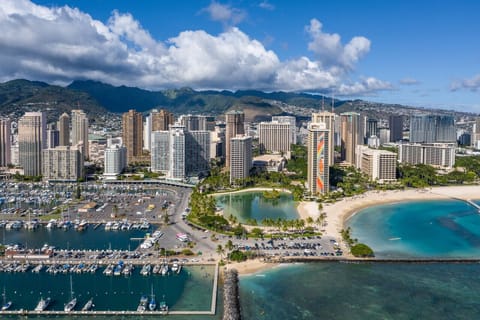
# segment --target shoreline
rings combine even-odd
[[[250,192],[267,191],[271,191],[276,190],[280,192],[287,193],[291,194],[292,192],[290,190],[286,189],[273,188],[263,187],[253,187],[255,188],[251,188],[238,190],[227,192],[222,192],[209,194],[212,196],[219,196],[232,194],[236,194]]]
[[[262,271],[270,270],[280,265],[279,263],[265,262],[258,258],[250,260],[247,260],[243,262],[238,262],[230,263],[224,266],[225,270],[237,269],[239,275],[243,276],[256,274]]]
[[[379,205],[412,201],[447,200],[465,200],[480,199],[480,186],[459,186],[437,187],[425,189],[390,190],[386,191],[369,191],[363,194],[343,199],[334,203],[324,203],[322,211],[319,211],[316,202],[301,202],[298,208],[302,218],[311,217],[315,219],[323,211],[326,215],[326,226],[322,227],[324,236],[331,236],[341,241],[340,231],[344,228],[346,222],[359,211],[366,208]]]

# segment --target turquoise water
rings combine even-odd
[[[18,230],[10,230],[0,229],[0,243],[11,244],[21,244],[28,248],[40,248],[45,244],[51,245],[59,249],[71,249],[84,250],[93,249],[102,250],[106,249],[119,250],[135,249],[139,244],[141,240],[136,239],[144,238],[146,233],[154,230],[152,226],[150,230],[107,231],[104,230],[104,225],[94,230],[93,226],[91,225],[83,231],[76,231],[72,228],[66,231],[62,229],[56,229],[50,230],[44,227],[40,227],[34,230],[28,230],[24,229]]]
[[[93,298],[96,310],[136,310],[141,295],[150,295],[152,288],[158,302],[164,297],[171,311],[177,310],[188,311],[209,311],[211,307],[214,269],[212,266],[185,266],[180,274],[167,276],[154,275],[145,277],[138,274],[138,267],[134,275],[127,277],[107,277],[99,271],[94,274],[78,274],[72,275],[72,285],[74,293],[78,300],[77,311],[89,298]],[[54,302],[48,310],[63,310],[64,305],[70,298],[70,275],[51,275],[44,272],[38,274],[28,273],[0,273],[0,283],[2,292],[5,287],[6,297],[13,302],[12,309],[22,309],[33,310],[41,297],[51,297]],[[193,317],[193,319],[213,319],[213,317]],[[115,316],[109,319],[119,318]]]
[[[233,194],[216,196],[217,206],[221,207],[224,211],[224,215],[228,217],[231,214],[237,218],[239,222],[246,223],[248,219],[256,219],[260,225],[261,221],[266,218],[291,220],[298,219],[299,215],[292,195],[288,193],[281,193],[279,198],[275,199],[264,199],[262,192],[244,192]]]
[[[371,246],[377,257],[388,258],[397,258],[424,257],[431,258],[435,257],[442,258],[480,258],[480,215],[476,209],[463,201],[447,200],[435,201],[422,201],[399,203],[375,206],[362,210],[348,220],[347,225],[352,228],[352,237]]]
[[[310,263],[312,264],[284,266],[259,274],[241,277],[240,284],[240,297],[244,319],[363,319],[478,319],[480,312],[480,301],[477,296],[480,291],[480,264],[385,264],[381,263],[369,264],[322,263]]]

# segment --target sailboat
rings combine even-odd
[[[77,299],[73,297],[73,290],[72,277],[70,276],[70,289],[71,300],[65,305],[64,310],[65,312],[69,312],[72,311],[75,307],[77,303]]]
[[[11,307],[12,303],[13,302],[9,301],[7,303],[6,298],[5,288],[4,286],[3,295],[3,305],[2,303],[1,311],[5,311],[9,309]]]
[[[46,310],[49,305],[50,305],[51,301],[52,301],[50,297],[48,297],[45,299],[44,300],[42,296],[36,307],[34,310],[37,311],[42,311]]]
[[[155,296],[153,292],[153,286],[152,284],[151,291],[151,297],[148,307],[150,311],[154,311],[156,309],[156,305]]]
[[[168,306],[165,299],[165,295],[163,295],[163,299],[160,303],[159,308],[159,312],[160,310],[163,314],[167,314],[168,312]]]
[[[87,302],[82,309],[82,311],[90,311],[94,306],[93,302],[93,298],[90,298]]]

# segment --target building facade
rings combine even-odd
[[[230,183],[234,184],[238,179],[244,179],[250,176],[250,171],[252,167],[252,138],[247,136],[241,136],[237,135],[236,137],[230,139],[231,146],[230,153]]]
[[[129,110],[128,112],[123,114],[122,118],[123,142],[127,150],[127,164],[137,161],[142,156],[143,148],[143,118],[142,114],[134,110]]]
[[[226,167],[229,168],[230,166],[230,162],[231,158],[230,153],[230,149],[231,139],[239,135],[245,135],[244,124],[245,116],[243,112],[234,110],[227,112],[225,116],[226,121],[225,142],[226,140],[225,153],[225,157],[226,155],[225,161]]]
[[[71,136],[72,140],[72,146],[82,145],[81,151],[85,159],[89,159],[89,152],[88,129],[88,118],[83,110],[72,110],[72,118],[71,116],[72,124],[72,132]]]
[[[385,150],[371,149],[365,146],[357,146],[357,154],[356,167],[369,176],[371,180],[381,183],[396,182],[396,175],[397,157],[396,153],[390,152]]]
[[[67,113],[63,113],[59,118],[58,122],[59,138],[59,146],[66,146],[70,145],[70,117]]]
[[[169,170],[169,131],[154,131],[151,135],[151,170],[154,172],[160,172],[166,174]]]
[[[18,124],[19,163],[24,168],[24,175],[29,176],[40,176],[42,173],[42,151],[46,146],[46,118],[43,112],[26,112],[25,115],[20,118]]]
[[[455,121],[453,117],[451,116],[423,115],[416,116],[412,115],[410,119],[410,143],[435,143],[439,142],[444,143],[452,143],[456,142],[456,136]]]
[[[0,117],[0,167],[6,167],[7,165],[12,163],[11,154],[11,123],[10,119],[6,118]]]
[[[292,116],[272,116],[272,122],[287,123],[291,124],[290,128],[291,132],[291,138],[290,143],[292,144],[296,144],[297,142],[297,132],[296,121],[296,117]]]
[[[169,126],[174,124],[174,114],[168,110],[162,109],[158,111],[156,110],[152,111],[150,115],[152,124],[151,125],[151,130],[154,131],[165,131],[169,130]]]
[[[336,118],[338,118],[335,113],[326,111],[315,113],[312,114],[312,123],[325,123],[326,129],[330,131],[329,135],[328,156],[328,166],[333,166],[335,161],[334,154],[335,139],[334,138],[336,134]]]
[[[316,123],[310,123],[308,126],[307,151],[307,183],[308,191],[313,195],[324,194],[328,192],[330,187],[329,180],[329,169],[328,162],[331,130],[327,129],[325,122],[320,122]]]
[[[167,174],[167,178],[175,180],[181,180],[185,179],[186,175],[185,156],[185,127],[180,125],[171,125],[169,132],[169,170]]]
[[[210,132],[205,130],[189,131],[187,129],[185,136],[185,168],[187,176],[191,176],[206,175],[210,167]]]
[[[400,163],[406,163],[415,165],[418,164],[422,164],[431,165],[440,168],[452,168],[455,163],[455,150],[456,148],[455,144],[441,143],[424,144],[406,143],[399,145],[399,153],[398,158]]]
[[[104,164],[104,175],[107,179],[110,178],[114,178],[123,172],[126,167],[127,163],[127,150],[123,145],[119,144],[114,144],[105,149]]]
[[[353,112],[349,112],[340,114],[341,122],[341,159],[347,163],[351,165],[355,165],[356,153],[356,146],[363,144],[364,137],[362,133],[363,129],[360,122],[360,114]]]
[[[402,140],[403,138],[403,129],[404,117],[401,115],[390,115],[389,118],[389,122],[390,138],[389,142],[397,142]]]
[[[42,175],[44,181],[77,181],[84,178],[84,165],[83,156],[80,152],[79,148],[67,146],[57,146],[59,147],[43,150],[42,155],[43,160],[42,163]]]
[[[263,122],[259,123],[257,128],[258,132],[260,152],[263,153],[268,152],[285,154],[289,159],[291,150],[292,132],[291,123],[287,122],[282,123],[274,121],[270,122]]]

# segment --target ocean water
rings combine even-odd
[[[100,270],[93,274],[72,274],[72,286],[74,295],[78,300],[77,311],[92,297],[95,305],[94,310],[136,310],[141,295],[150,295],[153,289],[157,302],[165,299],[171,311],[209,311],[211,307],[214,269],[212,266],[185,266],[180,274],[167,276],[153,275],[146,277],[138,274],[140,268],[136,269],[134,275],[127,277],[108,277],[102,274]],[[0,283],[2,294],[5,287],[6,298],[13,302],[12,309],[16,310],[20,309],[33,310],[41,297],[52,297],[53,303],[48,310],[63,310],[64,305],[69,301],[71,296],[69,275],[51,275],[44,272],[38,274],[28,273],[0,273]],[[173,319],[215,319],[216,317],[197,316],[191,317],[174,316]],[[103,318],[119,319],[118,315]],[[124,319],[135,319],[139,316],[131,316]],[[71,318],[71,316],[61,316],[60,318]],[[79,316],[75,318],[89,318]]]
[[[455,319],[478,319],[480,314],[480,301],[477,296],[480,291],[480,264],[408,264],[376,263],[352,264],[330,262],[326,263],[314,263],[283,266],[264,272],[240,277],[240,295],[243,319],[369,319],[420,319],[424,320]]]
[[[217,206],[221,207],[224,211],[224,215],[228,217],[231,214],[237,218],[239,222],[246,223],[247,219],[256,219],[259,225],[263,219],[268,218],[274,219],[281,218],[287,220],[299,219],[299,215],[292,195],[288,193],[281,193],[279,198],[275,199],[264,199],[262,192],[243,192],[233,194],[216,196]]]
[[[59,229],[54,229],[50,230],[42,226],[34,230],[28,230],[23,228],[19,230],[10,230],[0,229],[0,243],[11,244],[21,244],[28,248],[34,248],[39,249],[45,244],[54,246],[58,249],[67,249],[86,250],[90,249],[101,250],[114,249],[121,250],[134,249],[138,247],[147,232],[153,233],[154,229],[153,225],[147,230],[109,231],[104,231],[104,224],[96,229],[91,225],[83,231],[77,231],[72,228],[67,230]]]
[[[368,244],[374,251],[377,258],[480,258],[480,215],[476,208],[462,201],[448,200],[420,201],[398,203],[375,206],[362,210],[349,219],[346,225],[352,228],[352,237],[357,239],[361,242]]]

